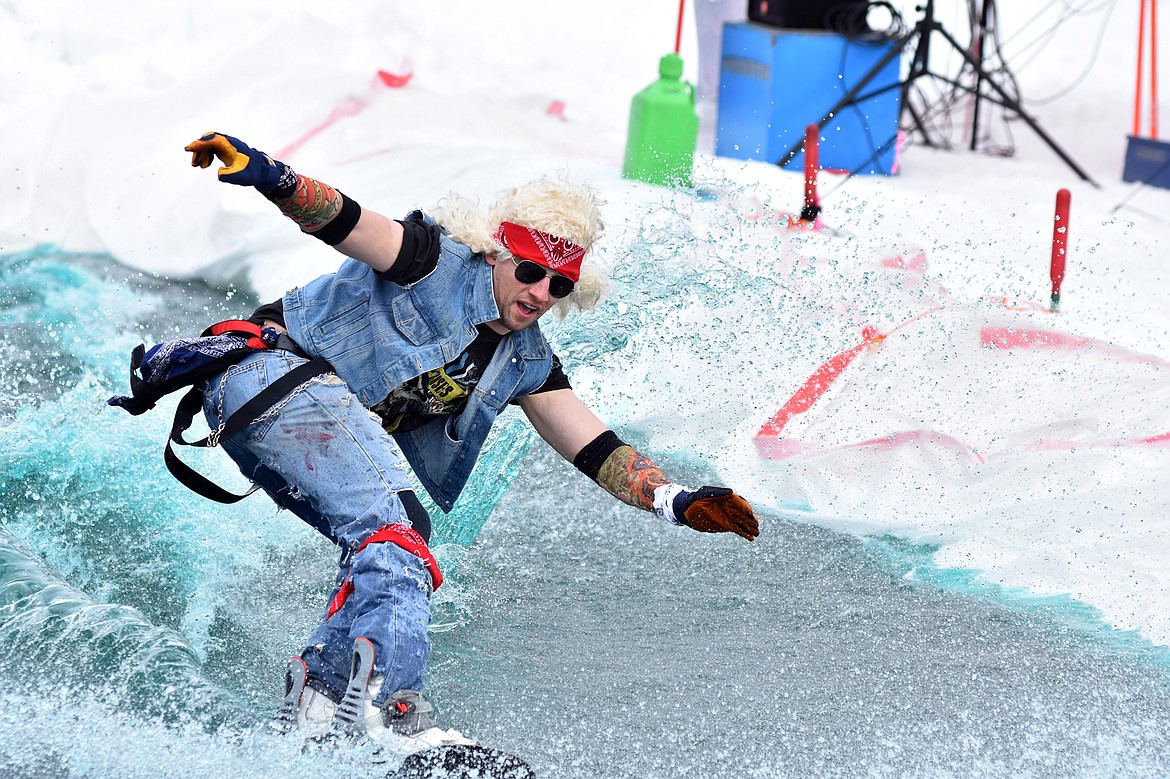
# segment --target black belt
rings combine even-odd
[[[272,348],[290,352],[299,357],[306,359],[312,359],[295,341],[287,332],[275,331],[275,328],[267,328],[276,332],[277,334],[275,338],[270,340],[266,333],[263,338]]]

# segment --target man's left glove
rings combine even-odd
[[[700,532],[733,532],[749,541],[754,540],[759,534],[758,521],[749,503],[730,489],[721,487],[705,486],[693,491],[679,485],[671,483],[658,487],[654,494],[654,510],[659,517],[672,524],[688,526]]]
[[[217,173],[221,181],[243,186],[253,186],[264,195],[275,198],[292,194],[296,185],[296,175],[287,164],[274,160],[266,154],[252,148],[234,137],[218,133],[208,133],[184,147],[186,151],[192,152],[192,167],[208,168],[216,157],[224,164]]]

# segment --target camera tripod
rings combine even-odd
[[[901,109],[909,114],[914,126],[926,145],[935,146],[921,113],[908,102],[909,89],[916,80],[928,76],[972,94],[974,98],[973,123],[970,149],[975,150],[980,100],[988,100],[1015,113],[1083,180],[1097,186],[1093,180],[1020,104],[1018,100],[1012,97],[992,74],[988,73],[982,62],[982,29],[986,27],[992,0],[984,0],[981,17],[980,44],[980,60],[976,58],[953,37],[934,17],[934,0],[928,0],[916,9],[924,14],[912,30],[895,40],[887,53],[849,89],[839,102],[830,109],[816,125],[821,128],[843,109],[894,89],[901,89]],[[951,77],[931,71],[929,65],[931,39],[936,34],[960,54],[976,75],[975,87],[963,84]],[[893,60],[912,44],[916,44],[907,76],[900,82],[863,94],[863,89]],[[804,148],[803,139],[778,159],[777,165],[784,167]],[[875,157],[895,143],[896,137],[883,144]],[[984,85],[989,87],[993,94],[985,94]]]

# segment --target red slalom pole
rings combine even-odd
[[[680,52],[682,32],[683,28],[684,18],[685,0],[680,0],[679,7],[679,11],[674,52],[677,56]]]
[[[1071,193],[1068,189],[1060,189],[1057,194],[1056,201],[1050,270],[1051,286],[1051,312],[1059,312],[1060,300],[1060,290],[1064,277],[1066,264]]]
[[[1146,21],[1147,0],[1139,0],[1140,4],[1139,25],[1139,38],[1137,48],[1137,62],[1133,125],[1133,137],[1141,137],[1141,111],[1143,84],[1144,52]]]
[[[805,185],[804,194],[804,202],[800,217],[801,221],[815,222],[821,210],[817,193],[817,177],[819,169],[819,137],[820,127],[816,124],[809,124],[806,128],[804,151],[805,155],[804,162]]]
[[[1150,137],[1156,140],[1159,136],[1158,124],[1157,53],[1156,41],[1157,35],[1156,0],[1150,0],[1150,80],[1151,118]]]

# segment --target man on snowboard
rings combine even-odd
[[[259,350],[206,383],[204,412],[213,430],[250,399],[309,358],[324,358],[334,370],[295,388],[223,445],[245,476],[340,547],[339,573],[328,607],[301,655],[290,660],[286,699],[276,719],[284,729],[298,728],[308,737],[334,733],[362,734],[405,751],[468,741],[456,731],[438,728],[421,693],[428,654],[429,595],[443,579],[429,548],[430,520],[408,481],[408,467],[443,511],[450,510],[464,486],[496,415],[510,403],[518,404],[543,440],[609,493],[668,522],[704,532],[733,532],[750,541],[759,535],[757,519],[747,501],[724,487],[687,488],[671,482],[656,465],[627,445],[578,399],[536,322],[556,304],[588,308],[597,301],[599,285],[582,260],[603,229],[595,193],[579,181],[543,178],[510,190],[486,211],[467,198],[452,194],[428,215],[417,211],[398,221],[359,206],[356,201],[225,134],[209,133],[188,145],[193,165],[206,169],[218,157],[221,181],[256,188],[305,231],[347,256],[336,272],[322,276],[255,311],[250,321],[283,334],[282,348]]]

